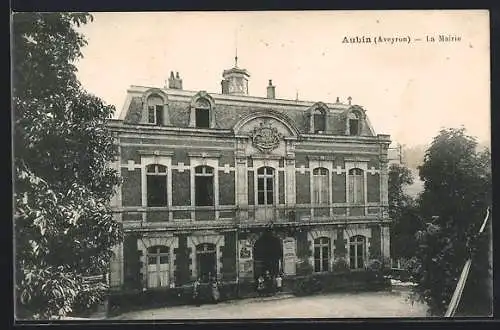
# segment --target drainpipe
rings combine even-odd
[[[236,273],[236,298],[239,298],[239,270],[240,252],[239,233],[239,232],[240,231],[236,230]]]

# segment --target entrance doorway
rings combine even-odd
[[[283,255],[282,248],[281,240],[269,232],[266,232],[255,242],[253,250],[254,260],[254,274],[255,278],[259,277],[259,276],[264,274],[267,270],[273,275],[277,274],[281,271],[281,267]]]
[[[202,282],[208,282],[211,277],[215,277],[217,275],[216,266],[216,248],[214,244],[206,243],[196,246],[196,252],[197,264],[198,276]]]

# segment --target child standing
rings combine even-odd
[[[276,290],[277,292],[281,292],[282,290],[282,278],[280,274],[278,272],[278,274],[275,279],[276,285]]]

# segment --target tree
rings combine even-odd
[[[75,310],[88,308],[102,298],[106,286],[91,286],[83,280],[86,276],[106,273],[112,256],[111,248],[122,240],[122,230],[118,223],[113,219],[109,203],[121,179],[116,170],[109,168],[109,163],[115,159],[117,150],[112,135],[106,125],[114,110],[113,106],[106,105],[98,98],[85,92],[76,78],[75,62],[82,56],[81,49],[86,43],[84,37],[76,31],[75,27],[88,22],[93,16],[83,13],[17,13],[12,16],[13,64],[14,170],[15,285],[16,317],[41,319],[65,315]]]
[[[484,255],[489,253],[484,246],[484,239],[478,239],[477,235],[486,212],[486,208],[491,205],[491,158],[488,150],[478,151],[476,139],[466,134],[465,129],[443,129],[433,140],[426,152],[423,165],[419,167],[419,174],[424,183],[424,190],[419,199],[419,211],[422,217],[428,221],[426,228],[418,232],[419,247],[413,262],[413,274],[417,284],[415,288],[415,298],[423,300],[427,303],[432,314],[443,315],[448,305],[467,257],[473,257],[472,271],[477,275],[470,283],[484,283],[488,275],[488,262]]]
[[[392,220],[391,231],[391,255],[395,258],[410,258],[414,256],[416,248],[416,243],[415,234],[421,227],[421,223],[414,200],[409,195],[404,192],[405,187],[411,185],[414,181],[411,171],[405,166],[397,164],[391,164],[388,177],[388,193],[389,215]]]

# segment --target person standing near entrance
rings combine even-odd
[[[281,292],[282,290],[282,278],[280,274],[278,272],[278,274],[275,279],[276,289],[277,292]]]
[[[273,280],[269,271],[270,270],[266,270],[265,277],[264,275],[264,280],[265,290],[267,294],[271,294],[273,290]]]
[[[211,282],[211,286],[212,300],[213,303],[218,303],[220,298],[220,293],[218,284],[217,279],[213,279]]]
[[[262,296],[263,293],[265,288],[264,287],[264,277],[261,275],[260,275],[257,280],[257,291],[259,296]]]
[[[196,306],[200,306],[200,279],[198,278],[194,281],[193,286],[193,302]]]

